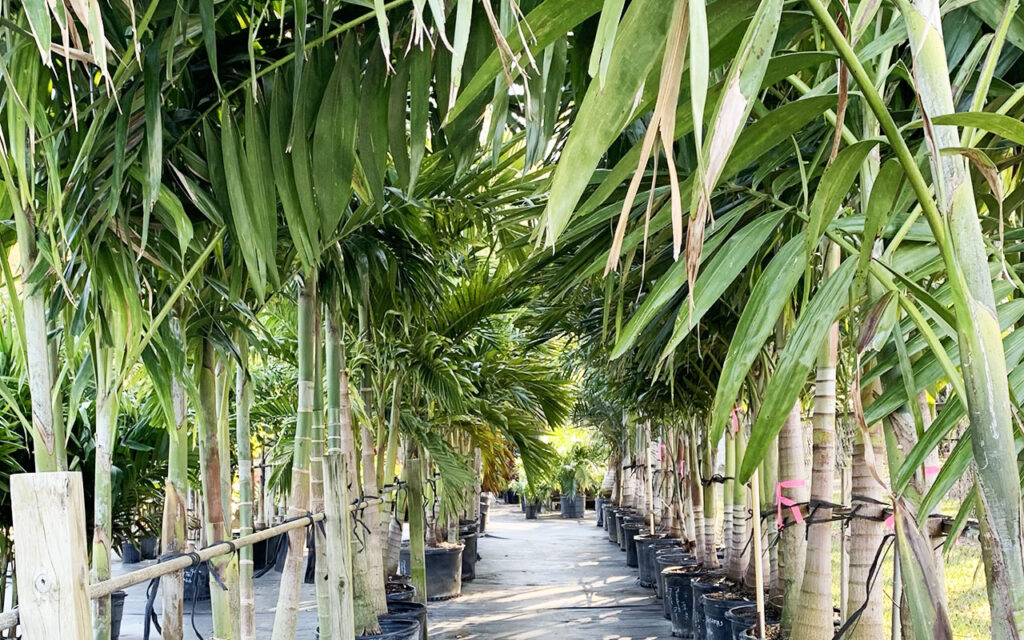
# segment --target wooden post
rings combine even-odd
[[[329,617],[331,628],[329,637],[338,640],[355,640],[354,608],[351,575],[351,533],[348,508],[349,504],[344,455],[339,450],[324,455],[323,460],[324,473],[323,480],[325,519],[326,529],[327,583],[332,613]]]
[[[757,638],[766,638],[764,587],[764,580],[761,533],[759,469],[755,469],[751,478],[751,482],[753,537],[753,547],[755,571],[755,592],[757,615]]]
[[[405,466],[405,472],[407,487],[408,520],[410,531],[410,571],[412,583],[416,590],[414,600],[422,604],[426,604],[427,599],[426,587],[424,514],[423,501],[422,468],[421,459],[413,453],[409,458]]]
[[[92,637],[90,600],[88,595],[89,567],[87,553],[84,496],[81,474],[76,472],[54,472],[50,473],[16,474],[11,477],[12,508],[16,554],[17,583],[23,640],[86,640]]]

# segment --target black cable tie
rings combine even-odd
[[[215,568],[208,559],[207,564],[210,574],[214,579],[217,584],[221,587],[223,591],[228,591],[227,587],[218,574]]]
[[[198,566],[202,563],[202,559],[198,552],[189,552],[183,555],[187,556],[192,559],[191,566],[193,568]]]

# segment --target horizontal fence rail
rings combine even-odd
[[[90,600],[101,598],[120,590],[195,566],[214,558],[233,553],[239,549],[247,547],[299,528],[307,527],[325,520],[326,514],[321,511],[293,518],[274,526],[252,534],[227,541],[216,542],[193,552],[177,554],[169,558],[164,558],[156,564],[99,582],[88,585],[87,594]],[[405,487],[405,483],[397,483],[383,487],[381,496],[369,497],[355,501],[346,507],[349,513],[360,511],[368,507],[375,506],[394,501],[393,495]],[[18,607],[8,611],[0,612],[0,631],[16,627],[20,624],[20,615]]]

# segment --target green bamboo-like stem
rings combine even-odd
[[[716,516],[715,483],[709,481],[713,475],[713,463],[714,455],[711,444],[705,435],[701,455],[704,483],[703,489],[704,529],[704,539],[705,551],[704,566],[709,569],[716,569],[720,567],[720,563],[718,559],[715,541],[715,526]]]
[[[733,553],[733,547],[732,543],[733,529],[734,479],[736,468],[736,438],[731,434],[728,429],[724,437],[725,447],[725,474],[726,480],[723,484],[723,544],[725,551],[724,567],[728,567]]]
[[[220,458],[220,492],[225,523],[226,533],[231,534],[233,482],[231,459],[231,439],[229,422],[233,361],[226,357],[218,357],[215,370],[217,406],[217,442]],[[231,637],[238,638],[241,632],[240,595],[238,584],[238,567],[236,558],[234,565],[222,576],[228,602],[232,630]]]
[[[835,418],[836,414],[836,367],[838,356],[839,326],[836,322],[831,326],[827,336],[818,350],[813,418],[811,499],[829,504],[833,499],[836,440]],[[811,526],[807,532],[805,572],[801,586],[799,610],[793,625],[791,639],[796,640],[827,640],[833,637],[832,613],[831,528],[824,526]],[[825,265],[825,279],[838,268],[840,260],[839,246],[829,243]],[[821,508],[816,511],[817,518],[828,519],[833,514],[831,509]]]
[[[748,539],[751,534],[750,526],[747,518],[747,497],[748,493],[745,484],[733,481],[733,498],[732,541],[733,549],[727,569],[729,576],[738,582],[742,579],[744,571],[747,565],[747,553]],[[735,435],[735,458],[738,462],[743,459],[746,443],[746,432],[742,425]]]
[[[783,520],[786,526],[780,533],[779,558],[781,589],[784,595],[781,622],[787,632],[791,631],[798,612],[800,584],[804,573],[806,550],[806,524],[795,520],[790,509],[782,508]],[[804,449],[804,432],[800,405],[798,401],[789,413],[778,436],[779,466],[779,482],[794,485],[803,482],[802,486],[792,486],[779,488],[784,497],[798,504],[807,503],[810,488],[808,483]]]
[[[288,517],[299,517],[308,511],[310,491],[309,477],[311,432],[313,419],[314,375],[315,360],[314,333],[317,299],[317,273],[315,269],[305,273],[299,297],[297,334],[298,338],[298,402],[292,464],[291,489],[288,502]],[[303,559],[305,548],[305,531],[299,529],[289,532],[289,547],[282,573],[272,636],[273,640],[292,640],[295,636],[295,627],[297,618],[300,586],[303,574]]]
[[[22,295],[22,306],[24,318],[26,364],[32,408],[33,440],[33,453],[36,472],[67,470],[67,461],[59,456],[57,440],[63,443],[65,434],[56,432],[58,425],[64,423],[55,421],[52,398],[53,390],[53,373],[49,356],[46,314],[46,293],[42,283],[25,284]],[[19,252],[21,256],[22,279],[27,280],[39,259],[34,227],[23,209],[18,204],[18,197],[9,191],[9,200],[13,205]]]
[[[92,582],[99,582],[110,578],[110,555],[112,528],[111,456],[115,442],[118,410],[118,398],[110,385],[114,370],[114,353],[109,346],[102,344],[103,339],[98,333],[94,337],[93,356],[94,360],[96,389],[94,495],[94,525],[92,541],[92,566],[90,578]],[[111,633],[111,611],[110,596],[93,600],[93,640],[109,640]]]
[[[324,509],[324,461],[325,437],[323,401],[323,369],[324,365],[323,328],[320,311],[322,307],[318,303],[314,320],[314,372],[313,409],[310,452],[310,511],[316,513]],[[335,640],[330,622],[332,616],[330,587],[327,571],[327,542],[324,529],[314,527],[314,565],[316,569],[314,578],[317,602],[317,611],[322,640]]]
[[[186,531],[186,511],[187,503],[189,438],[186,405],[186,389],[178,376],[172,376],[170,393],[173,411],[172,422],[168,427],[169,446],[168,451],[168,468],[166,481],[161,540],[163,554],[173,554],[185,551],[187,542]],[[166,640],[182,640],[184,635],[183,622],[183,572],[177,572],[162,577],[160,586],[163,606],[162,625],[162,637]]]
[[[254,532],[253,515],[253,479],[250,422],[250,412],[252,397],[249,376],[248,340],[241,332],[235,337],[240,363],[236,370],[236,437],[238,452],[239,534],[242,538]],[[255,600],[253,574],[254,564],[251,546],[239,549],[239,580],[240,624],[239,628],[241,640],[254,640],[256,636],[255,629]]]
[[[217,358],[212,341],[204,337],[201,347],[198,388],[200,405],[198,415],[201,454],[200,458],[206,537],[208,543],[231,539],[230,531],[226,522],[222,496],[221,465],[227,463],[221,459],[219,442],[216,369]],[[210,582],[213,637],[218,640],[233,638],[235,621],[231,609],[231,593],[222,589],[213,575],[214,571],[225,585],[232,581],[238,570],[237,562],[234,555],[228,555],[209,560],[211,572]]]
[[[1021,528],[1021,491],[1018,483],[1015,449],[1005,445],[1013,439],[1012,418],[1005,358],[985,250],[984,240],[978,219],[971,177],[963,157],[953,155],[936,158],[937,193],[948,208],[948,218],[942,215],[906,143],[856,55],[821,0],[808,0],[810,7],[854,76],[906,173],[942,255],[953,300],[979,489],[978,511],[994,637],[1024,636],[1024,545]],[[901,0],[900,7],[911,35],[915,81],[923,109],[929,118],[954,112],[937,0],[919,0],[913,4]],[[934,127],[936,152],[960,145],[956,127]]]
[[[332,300],[327,312],[326,361],[327,427],[327,452],[341,451],[342,446],[341,427],[341,380],[344,357],[341,340],[341,329],[338,324],[336,302]]]
[[[405,465],[404,471],[407,484],[409,530],[410,542],[410,569],[411,581],[416,590],[415,601],[426,605],[425,527],[423,485],[422,479],[423,473],[421,460],[415,451],[411,451]]]

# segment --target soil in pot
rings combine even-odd
[[[733,640],[732,626],[726,615],[731,609],[740,608],[753,602],[746,594],[730,590],[725,590],[706,594],[703,599],[704,607],[705,625],[707,640]]]
[[[664,587],[664,605],[672,624],[672,636],[687,638],[693,638],[693,612],[692,581],[704,575],[695,565],[666,568],[663,573]]]
[[[427,629],[427,609],[426,605],[414,602],[388,602],[388,617],[393,618],[400,618],[417,620],[420,625],[420,640],[428,640]]]
[[[640,585],[647,588],[655,588],[657,583],[657,577],[655,561],[655,551],[660,548],[670,548],[678,545],[678,540],[669,538],[667,534],[643,534],[635,537],[635,542],[637,549],[637,555]]]
[[[387,615],[379,617],[381,633],[377,634],[362,636],[357,636],[361,640],[419,640],[421,636],[421,631],[419,621],[400,618],[393,618]]]
[[[415,595],[415,587],[407,583],[387,581],[386,586],[386,596],[388,602],[411,602]]]
[[[780,624],[776,623],[772,624],[766,624],[765,634],[763,640],[783,640],[785,637]],[[739,640],[761,640],[757,633],[753,624],[751,627],[743,631]]]
[[[655,562],[657,582],[656,587],[656,594],[658,598],[664,598],[664,586],[663,573],[664,569],[673,566],[694,566],[698,563],[686,550],[669,549],[655,549]],[[665,618],[668,619],[669,615],[667,607],[665,609]]]
[[[640,523],[627,523],[624,527],[626,542],[626,563],[627,567],[638,568],[638,563],[636,537],[649,530],[646,524]]]
[[[120,632],[121,622],[123,617],[124,605],[127,593],[122,590],[118,590],[110,594],[111,604],[111,640],[118,640]]]
[[[426,546],[425,553],[427,601],[445,600],[457,597],[461,594],[462,581],[461,576],[463,545],[454,545],[445,543],[434,547]],[[400,572],[404,574],[411,574],[410,555],[408,543],[404,543],[400,555]]]
[[[717,574],[707,574],[691,581],[692,601],[692,628],[695,635],[703,640],[706,635],[706,626],[704,608],[704,596],[710,593],[727,589],[731,586],[723,575]]]
[[[479,558],[478,551],[478,534],[472,533],[459,536],[465,547],[462,556],[462,560],[461,569],[463,582],[472,581],[475,577],[475,567],[476,563]]]
[[[744,632],[756,623],[758,617],[756,605],[751,604],[744,606],[738,606],[731,609],[726,612],[726,617],[732,634],[729,640],[742,640]],[[774,624],[779,622],[780,611],[775,607],[768,605],[765,612],[767,624]]]

